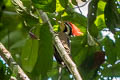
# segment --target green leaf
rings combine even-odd
[[[59,0],[60,3],[62,7],[66,8],[68,4],[68,0]]]
[[[105,2],[102,0],[100,0],[98,4],[97,16],[98,15],[100,15],[104,14],[104,10],[105,8],[106,2]]]
[[[81,64],[85,59],[87,55],[87,47],[85,47],[86,45],[86,38],[83,36],[79,37],[75,37],[71,38],[71,50],[72,48],[71,53],[74,60],[77,65],[81,65]]]
[[[101,11],[105,11],[104,10],[106,3],[103,1],[99,1],[98,6],[98,7]]]
[[[25,71],[30,72],[32,71],[36,63],[38,56],[39,42],[39,41],[31,38],[29,39],[27,39],[25,44],[22,50],[21,59],[22,66]],[[35,32],[36,35],[39,35],[39,28],[37,28]]]
[[[108,35],[104,40],[105,54],[106,54],[108,63],[113,64],[114,64],[117,59],[117,54],[115,46],[115,43],[110,39],[109,39]]]
[[[52,68],[48,73],[48,77],[50,77],[54,76],[58,74],[58,68],[56,68],[57,66],[57,62],[55,61],[54,60]]]
[[[114,0],[108,0],[106,5],[105,8],[104,15],[105,13],[105,22],[108,28],[114,33],[115,33],[115,28],[120,27],[120,14],[117,10],[117,7]]]
[[[91,33],[89,34],[95,37],[99,36],[98,35],[98,30],[95,24],[94,23],[94,22],[96,19],[97,8],[99,7],[97,7],[99,0],[93,0],[89,3],[88,10],[88,31]]]
[[[115,45],[116,53],[119,59],[120,59],[120,37],[119,39],[118,35],[115,36],[116,41]]]
[[[84,80],[90,80],[88,79],[92,80],[95,79],[93,78],[97,76],[94,74],[97,74],[96,70],[97,72],[97,68],[94,68],[94,61],[95,63],[94,59],[94,55],[97,50],[96,47],[91,46],[93,47],[89,46],[84,49],[84,54],[83,55],[86,55],[84,56],[83,57],[84,57],[86,58],[82,58],[82,56],[82,54],[80,58],[81,58],[82,62],[82,63],[79,67],[80,72]],[[79,61],[80,61],[80,60],[79,59]],[[82,59],[83,59],[83,60],[82,60]]]
[[[72,52],[71,50],[73,60],[74,60],[79,69],[81,75],[84,80],[88,80],[89,79],[94,80],[91,78],[95,77],[94,74],[96,74],[96,69],[93,69],[94,65],[94,54],[97,50],[97,49],[96,45],[95,47],[91,46],[93,47],[87,45],[87,41],[86,36],[82,36],[80,37],[73,37],[71,40],[71,46]]]
[[[102,15],[97,16],[95,23],[98,29],[101,30],[106,27],[104,18],[104,14],[100,14]]]
[[[66,10],[66,12],[68,15],[61,18],[65,21],[70,21],[71,22],[81,29],[85,30],[82,32],[86,32],[86,28],[87,24],[86,25],[87,21],[87,18],[84,16],[70,9],[72,8],[68,7]]]
[[[43,11],[50,12],[54,12],[56,9],[56,0],[32,0],[32,2],[33,2],[35,7],[43,10]]]
[[[34,68],[33,74],[36,76],[37,76],[41,75],[42,77],[42,78],[46,76],[48,71],[52,68],[53,56],[53,49],[52,36],[50,32],[49,28],[47,24],[43,24],[45,25],[41,26],[40,31],[40,37],[39,46],[39,50],[37,62]]]
[[[15,31],[9,33],[9,38],[8,40],[8,35],[7,35],[4,37],[3,37],[1,41],[4,45],[5,46],[10,46],[9,47],[18,41],[21,40],[22,36],[22,32],[17,30]],[[9,42],[9,45],[8,44]]]
[[[76,0],[72,0],[72,4],[77,5],[77,4]]]
[[[8,68],[6,64],[4,64],[3,60],[0,59],[0,80],[9,80],[12,74],[11,70]],[[0,58],[1,58],[1,57],[0,56]]]
[[[102,75],[106,77],[116,77],[120,76],[120,64],[115,64],[110,67],[109,68],[107,67],[102,71]]]
[[[32,27],[38,24],[39,23],[39,19],[38,19],[33,16],[32,16],[29,14],[24,13],[22,16],[26,22],[28,24],[26,25]]]
[[[1,0],[0,6],[3,5],[3,0]]]
[[[12,45],[10,46],[10,50],[17,48],[23,47],[25,43],[26,40],[20,40],[18,41]]]
[[[56,12],[59,12],[64,10],[64,9],[61,5],[59,0],[56,0]]]
[[[84,27],[86,27],[87,26],[86,21],[87,23],[87,18],[86,17],[75,12],[74,11],[73,15],[70,16],[72,16],[71,19],[74,23],[75,22],[80,25]],[[69,19],[68,18],[68,20],[69,20]],[[78,27],[79,27],[79,26],[78,25]]]
[[[89,46],[94,46],[98,44],[96,43],[94,38],[91,36],[89,32],[87,32],[87,39]]]

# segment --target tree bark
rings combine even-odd
[[[16,72],[18,73],[16,74],[18,79],[19,80],[19,79],[22,80],[30,80],[28,77],[17,63],[16,63],[11,54],[3,45],[4,44],[0,43],[0,55],[5,61],[8,65],[11,70]],[[16,70],[17,70],[18,71],[16,71]]]

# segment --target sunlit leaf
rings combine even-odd
[[[104,1],[100,0],[98,4],[98,7],[101,11],[105,11],[104,10],[106,3]]]
[[[64,10],[64,8],[60,5],[60,1],[58,0],[56,0],[56,12],[59,12]]]
[[[103,13],[102,15],[97,16],[95,23],[98,29],[101,30],[106,27],[104,17]]]

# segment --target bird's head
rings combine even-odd
[[[61,31],[66,33],[67,35],[72,36],[70,35],[76,36],[80,36],[84,34],[80,31],[80,29],[75,26],[75,25],[70,22],[62,22],[60,26]]]

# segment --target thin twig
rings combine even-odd
[[[17,78],[21,80],[30,80],[28,77],[21,68],[15,61],[11,55],[11,53],[4,47],[2,43],[0,43],[0,56],[3,58],[10,68],[11,69],[13,70],[11,71],[16,71],[17,69]]]
[[[82,12],[77,2],[77,6],[80,13],[82,14]]]
[[[58,80],[61,80],[62,76],[62,72],[63,68],[61,65],[59,68],[59,75]]]
[[[11,76],[10,80],[17,80],[15,77]]]
[[[79,5],[76,7],[73,8],[80,8],[85,6],[90,0],[89,0],[87,1],[82,5],[79,6]]]

